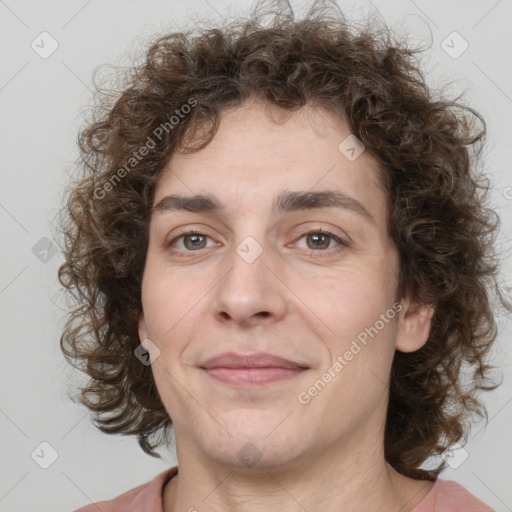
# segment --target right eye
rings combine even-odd
[[[168,244],[169,247],[176,247],[181,240],[183,242],[183,246],[178,248],[178,250],[189,252],[194,252],[200,249],[206,248],[205,243],[206,239],[211,237],[195,230],[190,230],[180,234],[171,240]]]

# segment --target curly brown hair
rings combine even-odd
[[[413,354],[396,351],[392,366],[385,436],[385,458],[396,471],[413,478],[433,480],[445,467],[444,461],[432,470],[419,468],[430,456],[437,456],[468,434],[470,414],[488,417],[479,392],[497,387],[489,381],[488,353],[497,335],[493,309],[497,303],[509,310],[498,285],[498,259],[494,247],[500,219],[486,204],[489,180],[477,170],[486,129],[484,120],[475,110],[432,92],[426,84],[415,50],[397,39],[387,27],[373,18],[357,29],[331,6],[317,1],[306,17],[298,21],[290,10],[275,10],[269,27],[262,21],[267,14],[260,4],[249,18],[227,23],[222,27],[200,27],[159,37],[150,45],[143,63],[130,69],[118,94],[99,93],[93,117],[79,135],[81,177],[70,186],[61,221],[65,261],[58,270],[59,281],[75,299],[59,343],[67,361],[90,377],[78,399],[94,413],[95,426],[109,434],[136,435],[142,450],[155,457],[161,457],[154,449],[165,441],[173,423],[158,394],[150,366],[142,365],[133,352],[140,343],[137,326],[141,306],[141,285],[148,243],[148,230],[155,186],[163,167],[177,149],[191,153],[206,146],[218,130],[220,113],[256,97],[292,113],[307,105],[326,108],[340,116],[380,164],[380,179],[388,194],[388,233],[401,256],[397,301],[409,292],[436,309],[428,342]],[[500,301],[493,305],[494,292]]]

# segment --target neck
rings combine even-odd
[[[259,512],[265,510],[278,510],[282,512],[303,512],[307,510],[374,512],[411,512],[433,487],[433,482],[413,480],[397,473],[385,460],[381,440],[376,438],[370,446],[359,440],[353,440],[341,449],[331,445],[284,466],[262,469],[226,466],[208,458],[190,457],[194,452],[194,446],[181,438],[182,443],[177,443],[189,457],[180,457],[178,451],[179,473],[167,485],[164,494],[164,512],[197,511],[207,509],[212,512]],[[364,452],[359,446],[368,447]]]

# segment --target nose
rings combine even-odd
[[[282,319],[286,314],[287,305],[286,296],[286,287],[283,283],[284,280],[275,264],[271,264],[269,253],[270,249],[265,249],[253,239],[248,245],[243,243],[229,252],[228,270],[215,288],[216,292],[214,306],[216,319],[220,322],[231,322],[241,327],[248,327],[263,322],[276,322]]]

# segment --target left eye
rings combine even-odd
[[[299,240],[306,238],[306,243],[308,246],[307,248],[315,251],[332,248],[331,246],[331,242],[334,241],[338,244],[334,247],[344,246],[348,245],[345,242],[335,235],[329,232],[323,231],[312,231],[305,234],[301,236]]]

